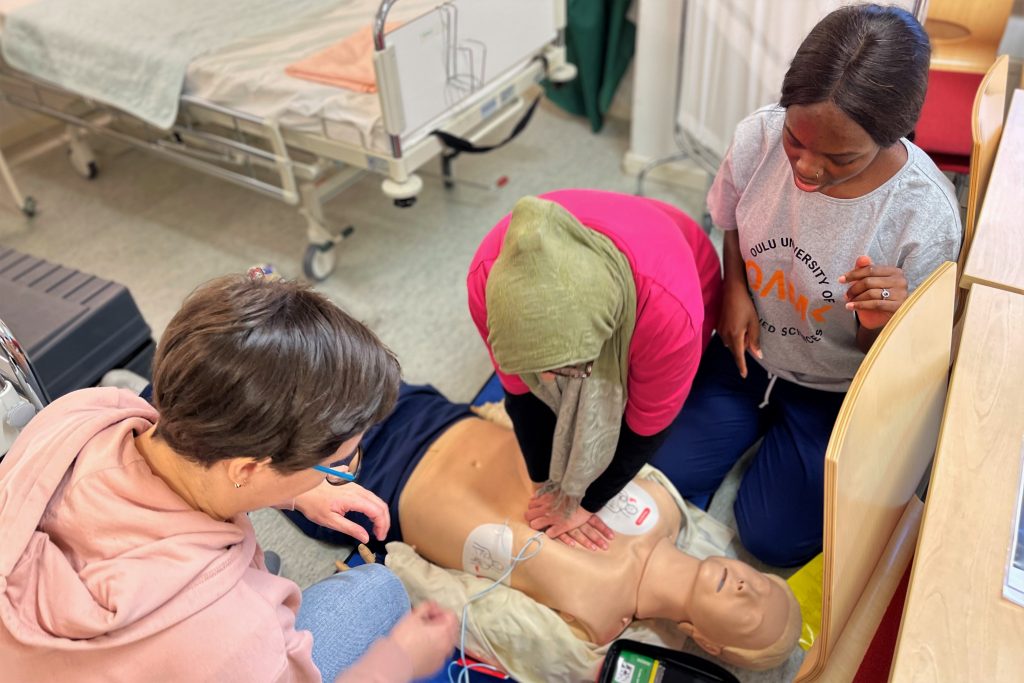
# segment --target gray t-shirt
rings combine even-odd
[[[903,139],[909,157],[901,170],[874,191],[855,199],[838,199],[802,191],[794,185],[791,167],[782,145],[785,110],[775,104],[753,113],[738,125],[731,146],[708,195],[708,205],[715,224],[723,230],[739,229],[739,246],[745,262],[749,289],[761,322],[762,366],[770,373],[804,386],[831,391],[846,391],[864,356],[856,344],[857,325],[853,312],[845,310],[845,286],[837,282],[838,277],[854,269],[857,256],[868,255],[875,264],[901,267],[912,291],[944,261],[957,259],[961,238],[959,208],[950,183],[921,149]]]

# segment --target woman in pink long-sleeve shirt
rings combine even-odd
[[[620,491],[664,442],[672,423],[685,401],[703,350],[715,326],[721,293],[720,259],[701,228],[683,212],[657,200],[596,190],[561,190],[541,195],[526,206],[522,200],[483,240],[467,273],[469,310],[487,347],[506,394],[506,402],[531,478],[539,486],[548,478],[558,417],[550,402],[545,403],[520,375],[504,371],[495,347],[515,349],[538,341],[523,338],[527,327],[533,331],[541,328],[506,319],[521,317],[514,311],[517,303],[528,308],[532,303],[529,289],[534,282],[553,289],[556,310],[543,313],[554,321],[574,310],[585,276],[565,272],[566,263],[594,262],[574,252],[602,250],[603,241],[595,246],[556,213],[543,214],[543,202],[552,202],[572,215],[570,219],[608,239],[621,256],[612,254],[611,262],[625,259],[635,288],[635,322],[629,331],[624,405],[612,462],[586,489],[579,506],[569,519],[560,518],[546,504],[535,499],[527,516],[535,528],[549,527],[548,533],[595,550],[611,535],[592,515]],[[512,257],[501,260],[503,251],[512,240],[517,256],[534,249],[544,265],[531,272],[526,287],[515,291],[525,300],[505,306],[512,314],[496,315],[488,308],[488,291],[507,299],[517,266]],[[591,369],[586,362],[578,367],[528,367],[529,361],[518,361],[536,384],[553,381],[550,370],[567,378],[589,376]],[[553,348],[571,348],[585,332],[552,325]],[[509,236],[510,224],[530,221],[543,223]],[[536,246],[562,228],[571,233],[567,239]],[[596,268],[615,270],[603,252]],[[501,284],[489,280],[497,263],[501,271]],[[624,297],[628,308],[634,295],[631,288]],[[527,320],[535,312],[519,309]],[[575,430],[588,423],[577,419]],[[555,251],[573,252],[564,258]]]
[[[85,389],[57,399],[30,422],[0,465],[0,678],[6,681],[211,681],[224,682],[409,681],[439,668],[456,642],[456,617],[430,604],[421,605],[408,614],[408,597],[396,577],[380,565],[363,566],[300,590],[292,581],[268,573],[246,512],[269,506],[298,506],[310,496],[373,498],[354,482],[342,487],[347,465],[357,471],[358,443],[364,431],[392,411],[400,380],[398,362],[370,331],[308,287],[254,275],[217,280],[195,291],[165,330],[154,364],[154,406],[128,391],[109,388]],[[312,468],[333,465],[337,474],[327,476]],[[379,537],[387,530],[386,506],[382,515]]]

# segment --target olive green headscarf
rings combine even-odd
[[[488,340],[498,367],[507,374],[519,375],[534,394],[546,403],[557,415],[549,477],[540,493],[555,492],[557,508],[567,515],[575,511],[588,486],[608,467],[614,455],[625,408],[629,347],[636,320],[636,289],[629,261],[606,236],[587,228],[558,203],[527,196],[516,203],[500,255],[494,263],[486,285]],[[541,380],[541,372],[593,361],[593,371],[588,379],[572,379],[559,376],[553,381]]]

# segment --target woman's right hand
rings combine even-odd
[[[726,287],[723,298],[722,309],[717,331],[727,349],[731,351],[741,376],[746,379],[747,374],[746,359],[745,355],[748,348],[757,358],[762,358],[759,342],[760,322],[753,303],[745,286],[741,287]]]
[[[748,289],[745,264],[741,254],[737,230],[728,230],[724,232],[723,245],[723,267],[724,272],[723,301],[717,331],[723,343],[732,353],[741,377],[747,378],[746,353],[748,349],[759,358],[763,358],[759,343],[760,322]]]
[[[412,663],[414,678],[420,678],[428,676],[439,670],[450,656],[458,640],[458,620],[455,614],[432,602],[424,602],[414,608],[395,625],[390,635],[409,657]]]

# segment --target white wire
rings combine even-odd
[[[468,611],[471,603],[481,598],[493,590],[509,576],[518,564],[534,557],[542,549],[545,532],[540,531],[528,539],[514,557],[506,571],[489,586],[468,598],[463,608],[462,613],[460,635],[460,650],[463,660],[467,657],[465,645],[467,626],[469,616]],[[450,662],[447,672],[450,683],[469,683],[471,670],[488,670],[505,675],[506,673],[495,667],[484,663],[466,664],[459,673],[457,679],[452,677],[452,666],[458,666],[457,662]],[[526,554],[527,549],[536,542],[537,548],[528,554]]]

